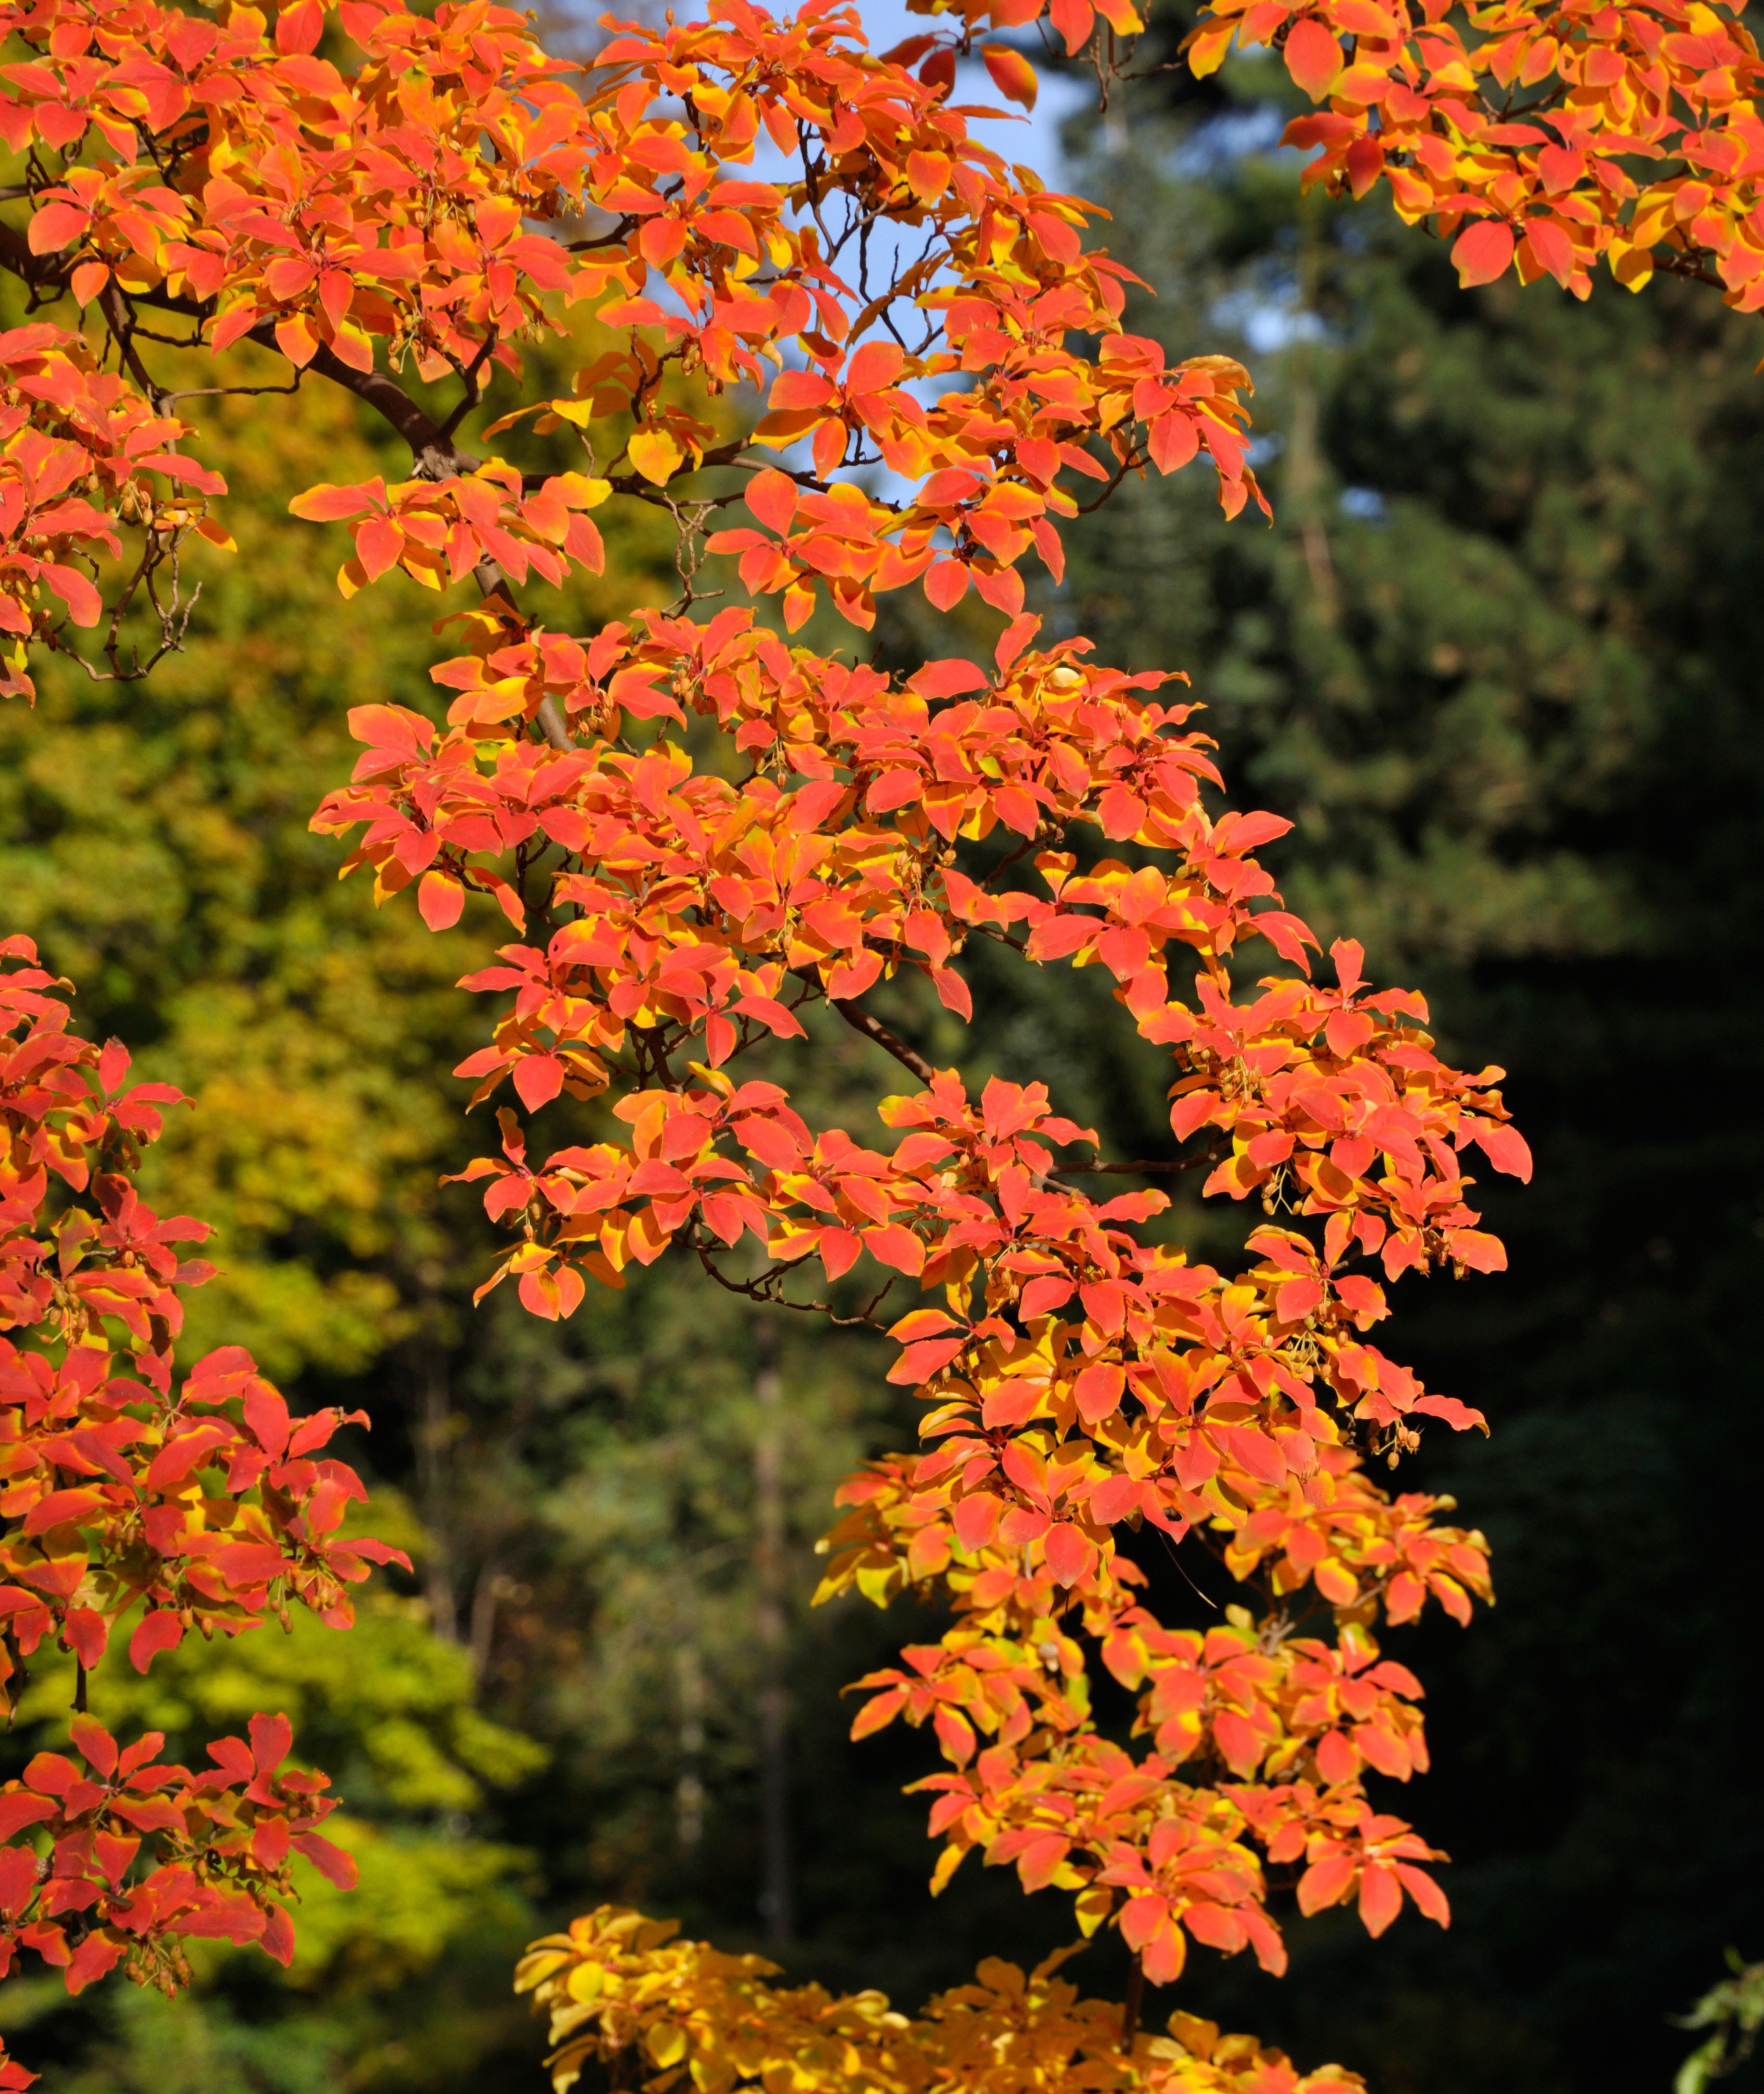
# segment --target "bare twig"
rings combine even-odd
[[[930,1063],[878,1019],[851,999],[828,997],[828,1004],[849,1025],[889,1053],[929,1087],[936,1073]]]

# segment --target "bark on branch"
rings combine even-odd
[[[829,997],[829,1005],[849,1025],[884,1049],[929,1087],[936,1073],[931,1064],[873,1015],[862,1010],[854,1000]]]

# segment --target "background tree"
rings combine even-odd
[[[1228,313],[1251,333],[1261,427],[1287,447],[1267,467],[1278,520],[1269,537],[1220,533],[1181,489],[1132,488],[1073,546],[1074,614],[1124,663],[1159,658],[1183,631],[1227,756],[1297,827],[1272,852],[1294,903],[1321,925],[1365,924],[1371,950],[1422,980],[1466,1060],[1499,1050],[1540,1157],[1539,1183],[1502,1220],[1513,1260],[1478,1316],[1418,1310],[1418,1358],[1513,1413],[1512,1434],[1431,1472],[1476,1510],[1497,1546],[1503,1603],[1479,1644],[1439,1648],[1428,1677],[1461,1744],[1437,1773],[1458,1891],[1450,1970],[1412,1943],[1399,2016],[1360,1991],[1343,1942],[1282,1992],[1272,2027],[1413,2083],[1666,2079],[1676,2054],[1666,2018],[1751,1920],[1759,1825],[1746,1804],[1744,1688],[1723,1654],[1742,1631],[1720,1550],[1744,1523],[1704,1519],[1709,1459],[1742,1465],[1744,1364],[1725,1349],[1759,1276],[1757,1215],[1737,1188],[1760,1139],[1757,1114],[1742,1106],[1711,1143],[1683,1130],[1655,1071],[1687,1057],[1736,1099],[1752,1096],[1755,932],[1747,844],[1760,792],[1755,678],[1757,523],[1730,480],[1760,437],[1749,332],[1697,293],[1462,294],[1437,244],[1298,199],[1293,170],[1231,141],[1278,133],[1282,89],[1266,62],[1233,75],[1236,108],[1217,122],[1134,109],[1132,153],[1088,163],[1085,181],[1133,231],[1123,250],[1167,294],[1134,315],[1179,352]],[[1594,1580],[1569,1572],[1544,1505],[1564,1508]],[[1577,1770],[1568,1810],[1536,1809],[1566,1750]],[[1625,1751],[1594,1742],[1618,1708]],[[1308,515],[1288,481],[1310,471]]]
[[[666,465],[671,450],[680,463],[684,463],[684,453],[676,433],[678,426],[671,423],[663,423],[663,427],[655,438],[655,444],[649,444],[649,437],[645,437],[645,449],[642,452],[642,456],[650,459],[654,465]],[[363,528],[372,545],[371,560],[378,561],[387,537],[385,530],[380,530],[380,525],[371,522]],[[419,521],[422,515],[431,515],[434,510],[424,506],[428,497],[417,497],[408,506],[408,513]],[[1000,61],[1000,71],[1008,77],[1015,77],[1010,75],[1010,67]],[[440,888],[434,891],[440,894],[445,894],[445,872],[440,880]],[[1305,549],[1309,562],[1314,558],[1314,551],[1309,544]],[[406,533],[406,547],[412,542],[412,538]],[[437,901],[437,913],[441,913],[441,905]],[[981,567],[981,575],[988,571]],[[417,541],[420,543],[420,533]],[[405,526],[397,526],[401,529]],[[1305,40],[1300,40],[1301,45]],[[1527,235],[1528,240],[1532,235]]]

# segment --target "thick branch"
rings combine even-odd
[[[415,477],[435,481],[471,474],[482,461],[455,448],[448,435],[387,373],[358,371],[320,345],[307,367],[354,394],[376,411],[411,448]],[[575,746],[561,711],[554,698],[542,701],[537,719],[550,745],[567,752]],[[473,576],[485,598],[499,594],[514,609],[513,591],[498,564],[486,559],[476,567]],[[266,322],[245,337],[273,350],[276,348],[272,328]]]
[[[439,480],[474,471],[482,461],[455,448],[449,435],[387,372],[356,370],[321,344],[307,367],[370,405],[411,448],[415,478]],[[59,255],[35,255],[23,235],[0,220],[0,265],[23,280],[34,292],[66,290],[68,273]],[[576,746],[556,701],[546,698],[539,709],[537,721],[549,744],[563,752]],[[500,591],[513,606],[512,592],[497,564],[484,561],[476,569],[476,580],[486,597]],[[104,313],[122,351],[132,356],[113,284],[107,289]],[[280,354],[272,324],[266,320],[244,337]],[[202,317],[206,309],[185,301],[148,295],[147,302]]]
[[[411,448],[416,477],[437,480],[472,472],[482,461],[456,449],[436,422],[389,374],[376,370],[363,371],[346,363],[321,344],[306,367],[354,394],[375,410]],[[245,338],[280,354],[272,324],[265,321],[250,331]]]
[[[0,220],[0,263],[34,291],[50,287],[64,289],[67,278],[54,255],[38,255],[32,251],[25,237],[10,225]]]

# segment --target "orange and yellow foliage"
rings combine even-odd
[[[917,2019],[897,2013],[879,1992],[834,1997],[816,1985],[784,1990],[767,1983],[777,1968],[758,1956],[731,1956],[676,1937],[676,1926],[606,1907],[534,1944],[518,1968],[516,1984],[550,2014],[554,2087],[564,2094],[591,2057],[610,2061],[633,2049],[658,2070],[651,2084],[722,2094],[784,2074],[806,2094],[853,2087],[866,2094],[924,2094],[957,2086],[983,2094],[1039,2094],[1074,2086],[1123,2094],[1355,2094],[1364,2083],[1336,2067],[1301,2078],[1282,2054],[1184,2013],[1173,2016],[1170,2036],[1124,2038],[1118,2005],[1078,1997],[1075,1987],[1054,1975],[1072,1951],[1057,1953],[1028,1975],[995,1958],[982,1962],[975,1982],[939,1996]]]
[[[115,619],[132,604],[177,645],[182,535],[226,536],[189,403],[150,374],[163,342],[221,358],[220,389],[248,392],[272,364],[347,388],[409,445],[409,477],[313,486],[295,515],[349,527],[346,595],[398,568],[437,593],[470,582],[483,601],[452,611],[445,723],[389,704],[350,715],[364,754],[314,816],[387,900],[410,888],[429,928],[505,926],[465,982],[497,1006],[460,1075],[500,1106],[501,1148],[467,1171],[511,1245],[487,1279],[552,1319],[676,1248],[741,1296],[874,1324],[900,1347],[890,1377],[923,1401],[923,1444],[848,1480],[823,1591],[940,1597],[951,1627],[865,1679],[856,1730],[930,1723],[939,1885],[970,1850],[1073,1897],[1081,1930],[1118,1927],[1146,1979],[1175,1979],[1192,1940],[1284,1967],[1273,1890],[1290,1882],[1301,1913],[1349,1901],[1377,1935],[1408,1901],[1445,1924],[1433,1849],[1365,1786],[1426,1769],[1420,1683],[1379,1643],[1436,1602],[1461,1623],[1490,1595],[1485,1544],[1438,1500],[1382,1484],[1427,1425],[1484,1426],[1371,1342],[1398,1279],[1502,1265],[1474,1203],[1480,1170],[1530,1175],[1492,1068],[1460,1072],[1437,1057],[1420,997],[1368,984],[1352,941],[1318,949],[1255,854],[1285,823],[1219,808],[1210,744],[1159,674],[1124,676],[1025,612],[1024,559],[1062,576],[1062,524],[1129,476],[1207,462],[1227,515],[1261,497],[1245,454],[1247,373],[1219,356],[1179,363],[1120,327],[1127,272],[1089,237],[1097,211],[980,142],[952,92],[958,51],[1040,20],[1038,0],[922,7],[927,31],[878,56],[854,7],[811,0],[789,20],[730,0],[694,23],[622,26],[585,70],[545,55],[524,19],[481,0],[419,14],[391,0],[184,12],[150,0],[14,0],[0,114],[28,226],[0,225],[0,260],[60,317],[0,337],[0,599],[20,693],[28,644],[72,650],[123,549],[100,675],[128,675]],[[1433,3],[1262,0],[1205,18],[1190,62],[1271,38],[1320,109],[1288,134],[1320,150],[1312,178],[1362,192],[1388,176],[1399,210],[1453,235],[1464,280],[1677,269],[1764,302],[1751,44],[1733,16],[1701,5],[1472,10],[1471,40]],[[535,1950],[523,1978],[553,2009],[562,2084],[585,2053],[641,2044],[662,2074],[730,2085],[776,2058],[877,2084],[1288,2087],[1285,2061],[1180,2018],[1170,2044],[999,1965],[913,2024],[879,2001],[772,1991],[764,1970],[606,1912]],[[1126,1023],[1169,1053],[1170,1155],[1111,1160],[1045,1090],[934,1067],[862,1001],[891,980],[969,1016],[973,942],[1107,972]],[[321,1518],[267,1494],[238,1542],[191,1544],[187,1523],[85,1605],[98,1628],[133,1592],[254,1614],[277,1578],[324,1577]],[[550,629],[515,591],[601,564],[594,510],[615,499],[665,510],[679,532],[681,598],[584,636]],[[913,587],[946,612],[972,590],[1001,627],[990,663],[937,659],[903,678],[791,641],[820,607],[867,630],[880,594]],[[861,1124],[810,1126],[767,1059],[828,1013],[911,1075]],[[199,1452],[229,1460],[229,1502],[307,1447],[242,1361],[226,1362]],[[1261,1209],[1238,1270],[1195,1262],[1156,1232],[1166,1194],[1090,1185],[1197,1167],[1206,1193]],[[1207,1549],[1245,1598],[1204,1635],[1158,1621],[1131,1536]],[[123,1262],[121,1193],[44,1297],[68,1323],[18,1371],[59,1388],[90,1327],[75,1298]],[[67,1485],[54,1547],[89,1556],[142,1487],[119,1451],[115,1484]],[[581,469],[541,472],[461,446],[493,385],[499,413],[477,439],[575,428]],[[1054,0],[1052,30],[1118,71],[1140,22],[1129,5]],[[610,343],[554,398],[523,354],[576,306]],[[146,1446],[171,1391],[76,1393]],[[1131,1737],[1105,1737],[1092,1711],[1093,1662],[1136,1699]],[[755,603],[699,617],[705,560],[723,555]],[[999,41],[980,46],[995,86],[1032,104],[1033,66]],[[589,1139],[547,1149],[525,1119],[567,1097]],[[132,1342],[166,1355],[150,1310],[121,1305]]]

